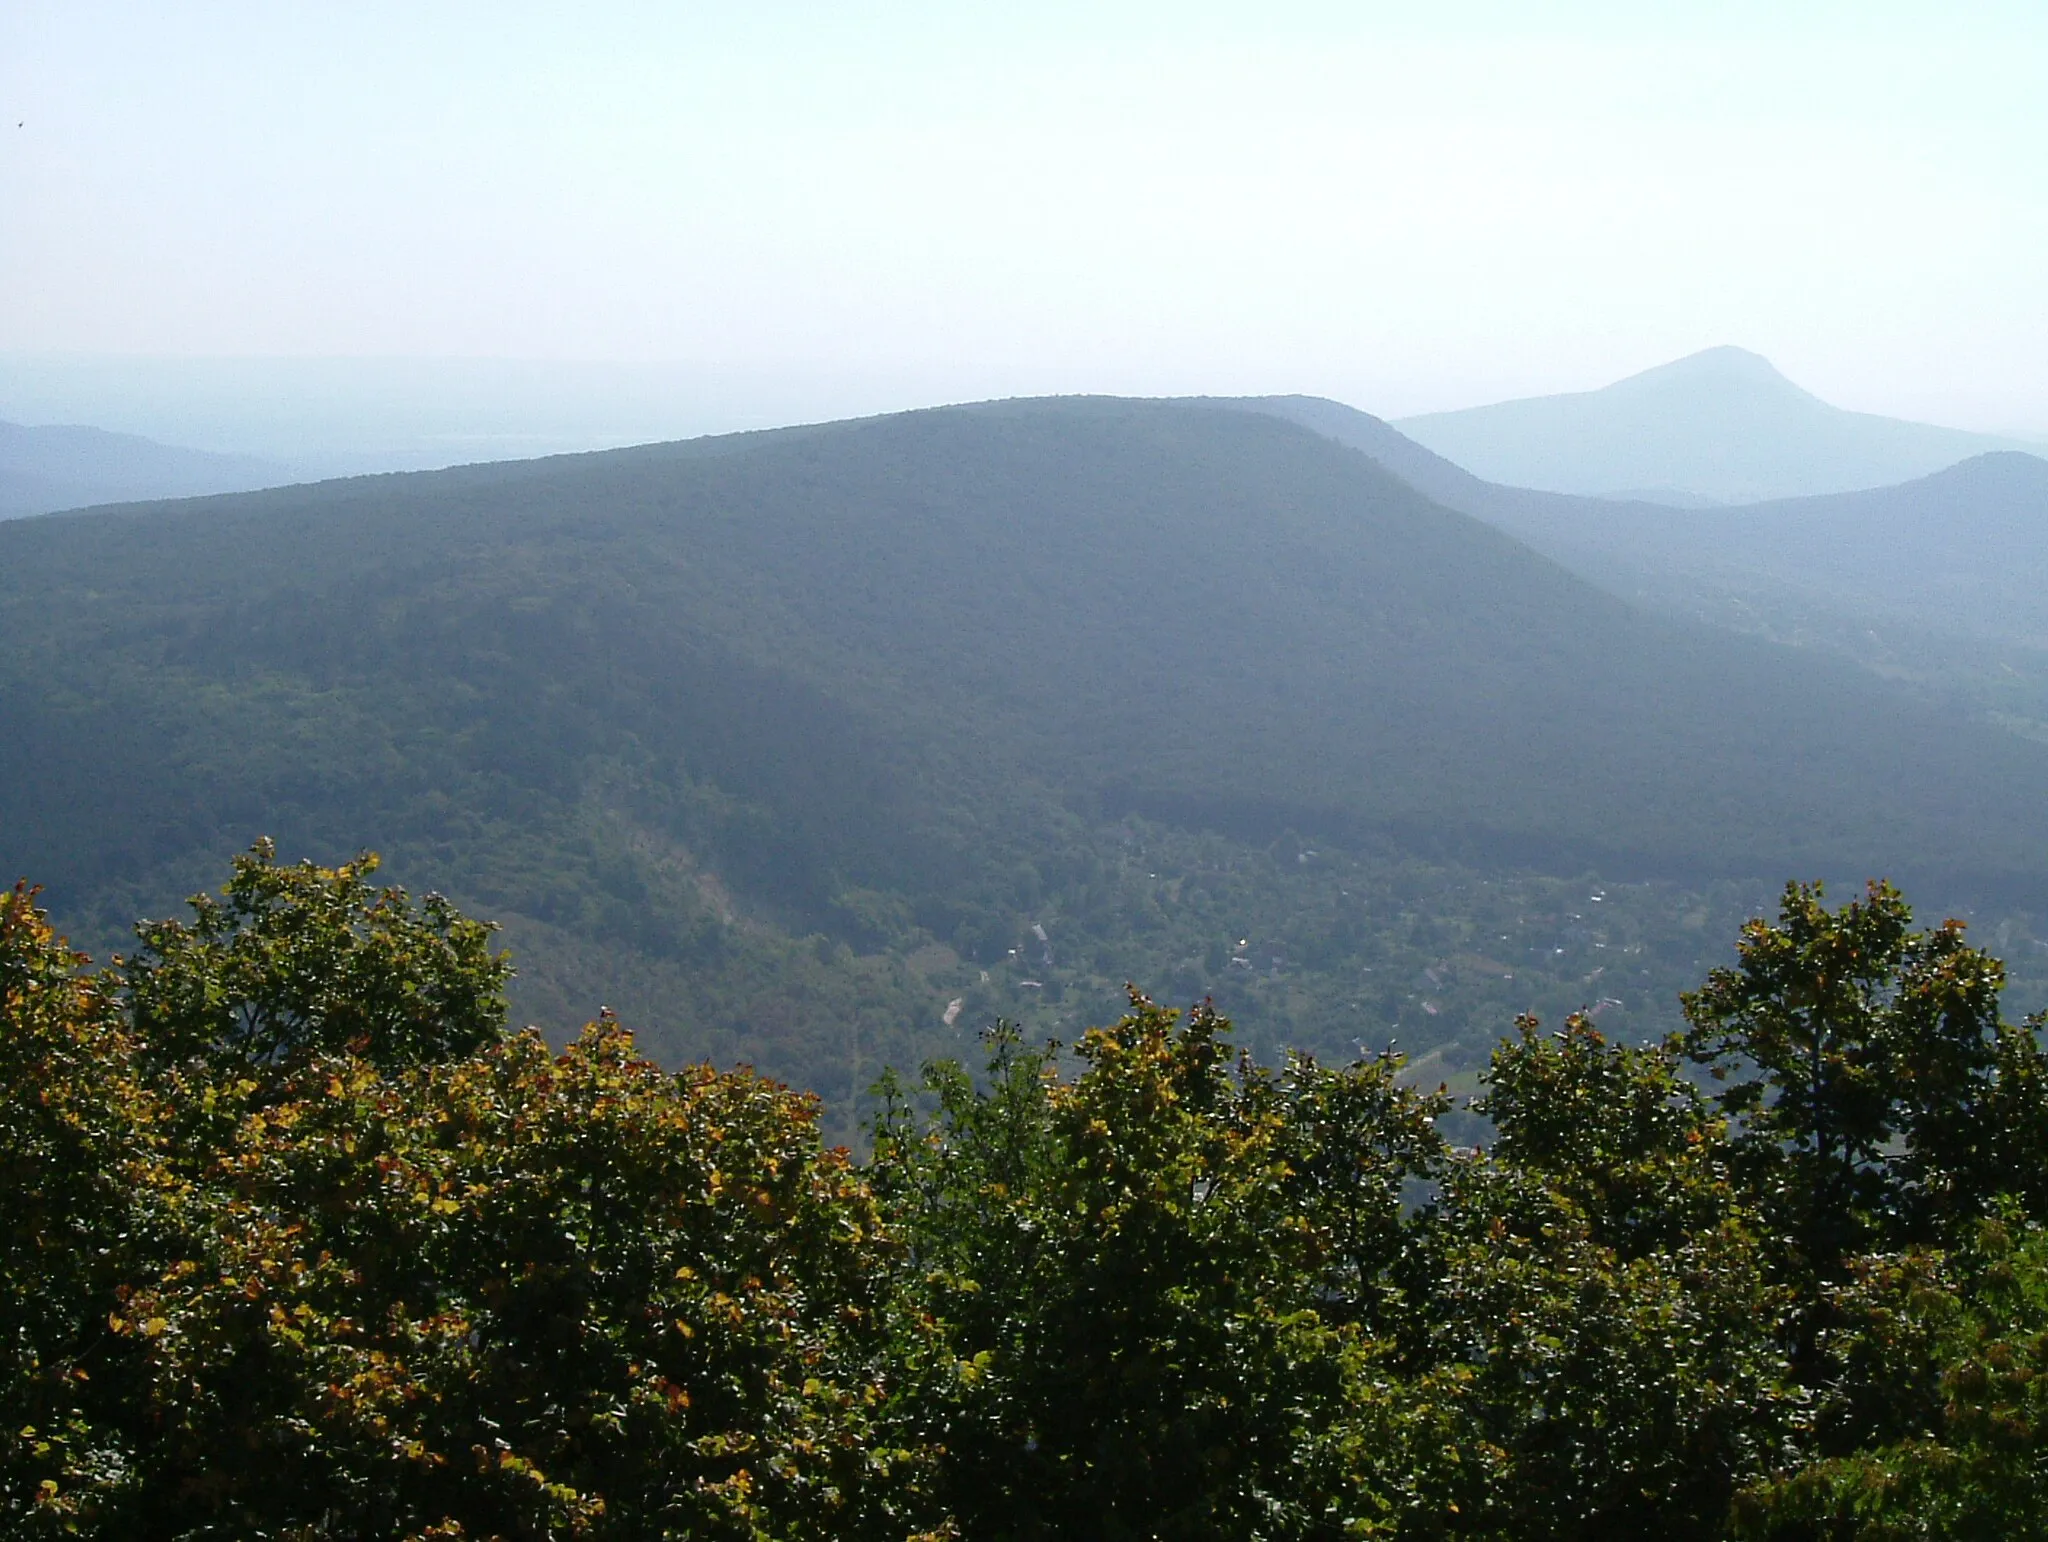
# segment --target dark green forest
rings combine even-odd
[[[1846,905],[1794,883],[1683,1000],[1683,1029],[1647,1047],[1614,1042],[1585,1017],[1514,1023],[1479,1076],[1485,1147],[1447,1140],[1448,1094],[1417,1086],[1398,1056],[1252,1058],[1211,1006],[1176,1012],[1132,992],[1122,1016],[1054,1045],[998,1023],[976,1057],[879,1077],[866,1158],[822,1142],[818,1100],[747,1071],[658,1068],[609,1014],[559,1049],[506,1021],[507,956],[447,900],[373,887],[374,862],[282,865],[261,845],[181,918],[143,923],[119,960],[97,969],[56,935],[28,886],[0,900],[0,1521],[9,1537],[985,1539],[1954,1539],[2037,1535],[2048,1488],[2048,1065],[2037,1020],[2005,1021],[2002,967],[1953,921],[1918,927],[1898,890],[1876,883]]]
[[[1116,1015],[1128,979],[1182,1001],[1212,997],[1263,1060],[1294,1046],[1339,1059],[1392,1042],[1463,1089],[1515,1013],[1589,1011],[1616,1038],[1646,1040],[1677,1026],[1677,1002],[1786,871],[1853,882],[1885,870],[1999,943],[2028,1001],[2038,995],[2048,751],[1816,654],[1652,619],[1298,424],[1217,404],[1073,400],[1004,404],[583,456],[9,522],[0,536],[0,866],[48,876],[47,902],[65,930],[98,953],[121,947],[133,916],[168,914],[260,834],[333,863],[374,845],[395,878],[501,920],[520,960],[513,1010],[561,1037],[602,1004],[635,1021],[658,1060],[746,1063],[825,1095],[835,1138],[853,1138],[863,1091],[882,1066],[973,1052],[975,1030],[999,1015],[1061,1037]]]

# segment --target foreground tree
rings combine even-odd
[[[123,1287],[160,1266],[154,1196],[166,1185],[157,1136],[168,1110],[138,1073],[137,1046],[105,978],[82,973],[83,960],[56,937],[26,884],[0,899],[0,1484],[0,1527],[12,1536],[57,1535],[92,1529],[118,1496],[132,1492],[137,1441],[122,1404],[140,1372],[140,1355],[108,1331],[107,1319]]]
[[[2035,1409],[2048,1195],[2048,1078],[2039,1017],[2014,1027],[1999,1016],[2003,965],[1967,944],[1959,920],[1916,931],[1903,897],[1889,884],[1871,883],[1862,899],[1830,911],[1819,885],[1788,885],[1775,923],[1755,919],[1742,930],[1735,967],[1720,969],[1683,1002],[1690,1025],[1681,1048],[1723,1085],[1716,1101],[1728,1117],[1727,1159],[1739,1190],[1762,1218],[1766,1260],[1783,1293],[1780,1333],[1789,1373],[1804,1385],[1808,1409],[1796,1448],[1741,1504],[1745,1535],[1869,1539],[2014,1535],[2048,1488],[2048,1428]]]
[[[1702,989],[1685,997],[1687,1055],[1725,1085],[1717,1101],[1730,1120],[1741,1182],[1764,1206],[1788,1266],[1808,1281],[1831,1282],[1857,1252],[1961,1237],[1996,1195],[2017,1186],[2037,1206],[2048,1194],[2039,1160],[2048,1148],[2048,1064],[2038,1044],[2038,1020],[2016,1028],[1999,1019],[2003,965],[1966,943],[1960,920],[1915,932],[1904,898],[1890,884],[1872,883],[1863,899],[1829,911],[1820,884],[1787,886],[1776,923],[1753,919],[1741,932],[1736,966],[1714,970]]]
[[[995,1030],[983,1075],[935,1064],[914,1088],[889,1078],[869,1165],[821,1147],[814,1101],[747,1073],[658,1070],[606,1016],[560,1051],[503,1023],[507,963],[452,906],[370,886],[375,863],[284,867],[262,846],[186,922],[145,925],[136,956],[95,973],[55,936],[26,886],[0,899],[0,1527],[22,1537],[1119,1539],[1891,1539],[2031,1535],[2048,1496],[2048,1069],[2033,1025],[2000,1021],[2000,970],[1951,924],[1921,932],[1887,886],[1838,911],[1799,885],[1687,1003],[1691,1032],[1657,1047],[1612,1045],[1579,1016],[1550,1033],[1524,1018],[1485,1076],[1490,1147],[1452,1151],[1436,1127],[1449,1099],[1405,1085],[1399,1059],[1253,1066],[1208,1005],[1174,1013],[1133,992],[1129,1014],[1066,1051]]]
[[[1834,1451],[1780,1473],[1739,1498],[1733,1534],[1760,1542],[1907,1542],[1956,1542],[2039,1536],[2048,1504],[2048,1235],[2008,1209],[1978,1224],[1968,1242],[1945,1254],[1924,1251],[1859,1260],[1834,1296],[1834,1323],[1826,1345],[1841,1372],[1824,1391],[1823,1419]]]
[[[931,1306],[961,1367],[948,1418],[948,1502],[971,1537],[1329,1538],[1391,1534],[1431,1500],[1429,1477],[1455,1443],[1450,1428],[1392,1375],[1393,1345],[1373,1333],[1403,1240],[1403,1181],[1435,1171],[1443,1153],[1432,1123],[1444,1100],[1400,1087],[1393,1059],[1332,1071],[1298,1058],[1277,1074],[1233,1055],[1225,1021],[1205,1005],[1182,1015],[1133,994],[1130,1015],[1082,1038],[1072,1079],[1057,1074],[1056,1049],[1029,1050],[999,1029],[984,1087],[950,1064],[930,1067],[921,1086],[933,1104],[923,1117],[894,1083],[876,1133],[876,1185],[907,1227]]]
[[[1452,1535],[1510,1538],[1711,1538],[1723,1535],[1731,1497],[1772,1470],[1789,1448],[1795,1413],[1774,1335],[1784,1298],[1762,1278],[1755,1214],[1731,1184],[1721,1121],[1678,1073],[1675,1049],[1612,1046],[1581,1016],[1549,1035],[1527,1017],[1494,1055],[1479,1109],[1493,1118],[1495,1142],[1450,1164],[1437,1199],[1419,1217],[1427,1266],[1411,1273],[1412,1365],[1437,1374],[1464,1435]]]
[[[117,1536],[904,1537],[924,1529],[926,1452],[901,1447],[892,1433],[907,1376],[921,1361],[916,1325],[890,1309],[897,1253],[846,1154],[819,1148],[814,1101],[746,1074],[665,1073],[637,1058],[623,1028],[602,1019],[561,1054],[501,1023],[504,962],[444,903],[366,887],[370,864],[279,869],[266,847],[239,862],[223,903],[201,901],[192,926],[152,925],[132,965],[84,977],[21,890],[0,914],[0,982],[6,990],[0,1111],[12,1362],[4,1390],[12,1532]]]

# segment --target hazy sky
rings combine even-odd
[[[1388,415],[1599,383],[1713,343],[1747,345],[1837,404],[1981,428],[2048,432],[2048,4],[1561,4],[1241,5],[716,4],[233,4],[7,0],[0,13],[0,354],[474,359],[660,362],[797,416],[1030,391],[1316,391]]]

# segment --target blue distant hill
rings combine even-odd
[[[146,438],[77,425],[28,426],[0,421],[0,519],[103,504],[237,492],[284,485],[301,479],[286,467],[251,457],[218,454],[162,444]]]
[[[1396,427],[1411,439],[1488,481],[1543,490],[1695,507],[1834,493],[1906,482],[1993,450],[2043,450],[2039,445],[1835,408],[1791,382],[1765,358],[1739,348],[1718,346],[1594,391],[1532,398],[1397,420]]]

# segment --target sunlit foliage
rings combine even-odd
[[[893,1245],[846,1154],[820,1149],[813,1100],[746,1074],[665,1073],[640,1058],[616,1022],[596,1021],[563,1054],[492,1019],[504,970],[478,928],[437,903],[366,889],[361,867],[280,869],[260,850],[190,928],[150,926],[135,964],[81,978],[21,891],[5,910],[5,1167],[10,1525],[113,1536],[905,1536],[928,1455],[895,1442],[901,1368],[918,1364],[917,1330],[887,1310]]]
[[[1134,992],[1124,1016],[1064,1047],[998,1025],[978,1073],[944,1061],[883,1082],[867,1160],[821,1141],[815,1100],[745,1071],[657,1069],[608,1013],[560,1049],[503,1021],[507,959],[446,902],[370,886],[374,863],[282,866],[264,845],[186,922],[145,924],[135,954],[96,970],[57,939],[26,885],[0,900],[0,1532],[20,1537],[1121,1539],[1954,1538],[2034,1535],[2048,1491],[2048,1239],[2041,1207],[2048,1068],[2034,1029],[1999,1019],[2000,967],[1950,923],[1923,931],[1887,886],[1837,910],[1798,884],[1687,1003],[1691,1032],[1650,1047],[1611,1042],[1582,1015],[1552,1033],[1525,1017],[1485,1073],[1483,1147],[1448,1140],[1449,1094],[1413,1085],[1400,1058],[1257,1064],[1211,1005],[1177,1013]]]

